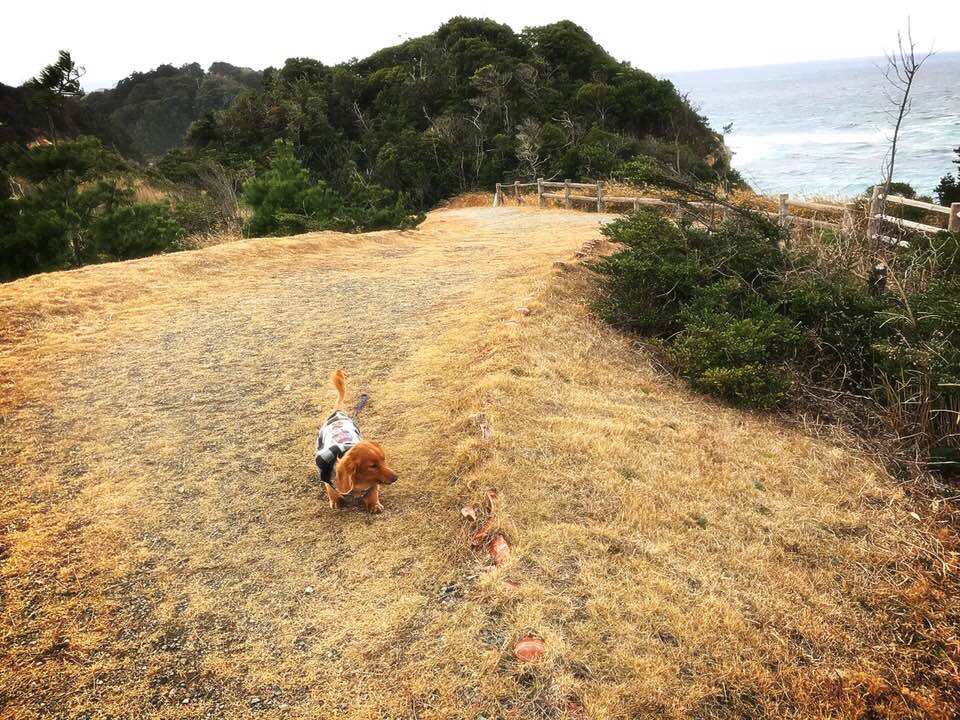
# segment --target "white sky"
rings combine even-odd
[[[654,3],[547,0],[540,2],[392,2],[388,3],[273,0],[218,2],[171,0],[154,3],[52,0],[41,6],[5,0],[0,11],[4,40],[0,47],[0,83],[19,85],[55,59],[58,49],[68,49],[87,72],[83,85],[88,89],[110,86],[135,70],[146,71],[162,63],[181,64],[195,60],[205,67],[217,59],[258,69],[281,65],[288,56],[307,56],[332,64],[431,32],[453,15],[488,16],[517,30],[568,18],[581,25],[616,58],[656,73],[880,55],[894,46],[897,30],[905,27],[909,7],[915,38],[923,49],[960,50],[960,0],[923,0],[909,3],[889,0],[808,0],[804,2],[658,0]]]

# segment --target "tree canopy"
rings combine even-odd
[[[722,180],[732,177],[721,139],[671,83],[615,60],[580,27],[568,21],[526,29],[522,34],[491,20],[455,17],[431,34],[379,51],[364,59],[330,67],[309,58],[291,58],[281,68],[264,71],[262,88],[242,93],[226,108],[206,113],[192,125],[186,142],[191,149],[214,152],[225,159],[255,156],[264,165],[275,140],[287,141],[312,176],[344,189],[359,178],[408,195],[419,209],[459,191],[491,187],[497,181],[543,174],[552,177],[606,177],[625,161],[641,153],[684,164],[683,169],[705,179]]]
[[[0,268],[2,277],[175,249],[185,237],[224,230],[252,235],[285,234],[316,229],[360,230],[414,226],[436,202],[466,190],[491,189],[497,181],[541,177],[595,180],[610,176],[635,157],[649,156],[710,183],[737,183],[722,140],[672,84],[614,59],[581,28],[567,20],[518,32],[489,19],[454,17],[435,32],[336,66],[300,56],[260,73],[218,61],[205,70],[198,64],[166,65],[130,75],[112,89],[83,94],[80,81],[83,71],[66,51],[22,88],[0,87],[0,241],[10,260]],[[238,211],[238,200],[249,206],[249,216]]]

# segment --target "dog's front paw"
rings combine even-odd
[[[369,512],[374,513],[380,513],[384,511],[383,505],[379,502],[374,503],[367,503],[367,508]]]
[[[328,498],[329,502],[330,508],[336,510],[342,510],[344,503],[341,498]]]

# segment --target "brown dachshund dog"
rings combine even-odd
[[[334,411],[322,425],[318,434],[315,453],[315,459],[332,508],[339,509],[343,506],[344,498],[349,496],[362,497],[368,510],[374,513],[383,512],[383,506],[380,501],[379,488],[381,484],[393,484],[399,477],[386,463],[383,447],[379,443],[362,439],[354,420],[343,411],[346,378],[342,370],[337,369],[330,379],[338,394],[338,401]]]

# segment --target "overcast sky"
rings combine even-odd
[[[133,71],[145,71],[163,63],[181,64],[196,61],[205,67],[217,59],[258,69],[281,65],[288,56],[311,56],[331,65],[430,32],[453,15],[489,16],[518,30],[567,18],[581,25],[616,58],[655,73],[881,55],[895,44],[897,30],[905,26],[908,6],[915,38],[926,49],[931,45],[940,51],[960,50],[960,0],[922,0],[913,3],[883,0],[811,0],[801,3],[716,1],[600,2],[553,0],[546,2],[388,2],[297,2],[285,0],[215,2],[175,0],[153,3],[51,0],[41,7],[25,2],[3,2],[4,39],[0,47],[0,82],[18,86],[55,58],[59,49],[68,49],[88,71],[83,83],[87,89],[111,86]]]

